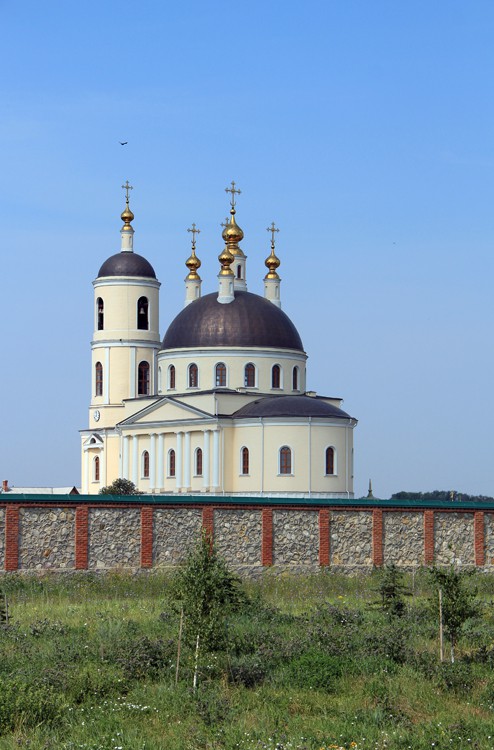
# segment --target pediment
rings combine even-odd
[[[121,427],[139,424],[140,425],[162,423],[172,423],[195,420],[199,421],[204,420],[210,420],[213,415],[188,403],[169,397],[163,397],[119,423]]]

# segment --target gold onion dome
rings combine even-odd
[[[234,261],[234,256],[226,245],[222,252],[218,257],[221,266],[220,275],[233,275],[233,271],[231,270],[230,266]]]
[[[235,210],[232,208],[230,212],[231,216],[230,221],[227,223],[222,233],[222,237],[225,242],[229,245],[237,245],[244,237],[243,231],[236,222],[235,217]],[[241,253],[242,253],[241,248],[234,248]]]
[[[187,277],[189,279],[199,280],[200,278],[197,272],[198,268],[202,265],[200,259],[196,256],[194,244],[192,250],[190,257],[186,260],[185,264],[189,270],[189,273]]]
[[[280,265],[280,260],[276,255],[274,251],[274,243],[271,243],[271,253],[265,261],[265,264],[268,269],[268,274],[267,272],[266,278],[279,278],[277,271],[277,269]]]

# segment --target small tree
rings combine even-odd
[[[465,622],[469,619],[476,616],[480,613],[480,602],[476,599],[477,593],[477,587],[468,582],[475,573],[474,569],[461,571],[452,567],[447,569],[435,569],[431,570],[431,576],[437,590],[442,590],[442,622],[446,636],[450,642],[451,652],[451,663],[455,662],[455,648]],[[434,607],[437,600],[434,595]]]
[[[137,495],[142,494],[136,487],[132,481],[122,478],[118,478],[109,485],[101,489],[99,493],[101,495]]]
[[[401,617],[405,612],[405,604],[404,597],[408,592],[403,582],[403,573],[393,564],[384,567],[380,572],[377,590],[380,596],[379,606],[389,617]]]
[[[183,567],[176,575],[172,584],[172,590],[181,607],[184,617],[184,636],[189,645],[195,647],[194,688],[197,682],[197,669],[200,650],[213,651],[221,649],[226,639],[226,621],[228,614],[239,607],[244,598],[240,589],[240,579],[231,572],[223,558],[218,555],[207,534],[203,533],[199,542],[188,556]]]

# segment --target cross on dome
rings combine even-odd
[[[231,196],[230,203],[233,211],[235,208],[235,195],[237,194],[241,194],[241,190],[235,188],[235,183],[233,180],[231,183],[231,187],[229,188],[225,188],[225,192],[231,193]]]
[[[199,234],[201,230],[196,228],[196,224],[192,222],[192,228],[188,228],[187,231],[192,233],[192,245],[193,249],[195,249],[196,241],[195,243],[195,238],[196,234]]]
[[[280,231],[277,227],[276,229],[274,222],[272,222],[271,226],[265,229],[269,232],[271,233],[271,244],[274,249],[275,241],[275,233],[279,232]]]
[[[125,184],[125,185],[120,186],[122,187],[122,189],[126,190],[126,202],[128,205],[129,201],[129,190],[132,190],[133,188],[134,187],[130,185],[128,179]]]

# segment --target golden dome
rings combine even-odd
[[[192,250],[190,257],[186,260],[185,265],[189,268],[189,273],[186,278],[193,280],[200,280],[200,277],[197,272],[198,268],[201,266],[201,262],[196,255],[194,244]]]
[[[271,233],[271,251],[269,256],[265,259],[265,264],[268,269],[268,273],[266,274],[265,279],[280,279],[276,269],[280,266],[280,262],[279,258],[275,255],[275,233],[279,232],[279,229],[276,228],[273,221],[271,227],[267,227],[267,231]]]
[[[233,272],[229,266],[234,262],[234,256],[226,245],[222,252],[218,257],[218,259],[221,265],[220,275],[229,275],[233,276]]]
[[[134,215],[129,206],[128,199],[126,202],[126,206],[124,210],[121,215],[121,218],[124,222],[124,226],[122,227],[122,231],[134,231],[130,223],[134,220]]]
[[[222,237],[225,242],[229,244],[236,244],[241,241],[244,237],[243,231],[236,222],[235,217],[235,210],[232,208],[230,212],[231,216],[230,220],[225,227],[222,233]],[[237,249],[241,252],[240,248]]]

